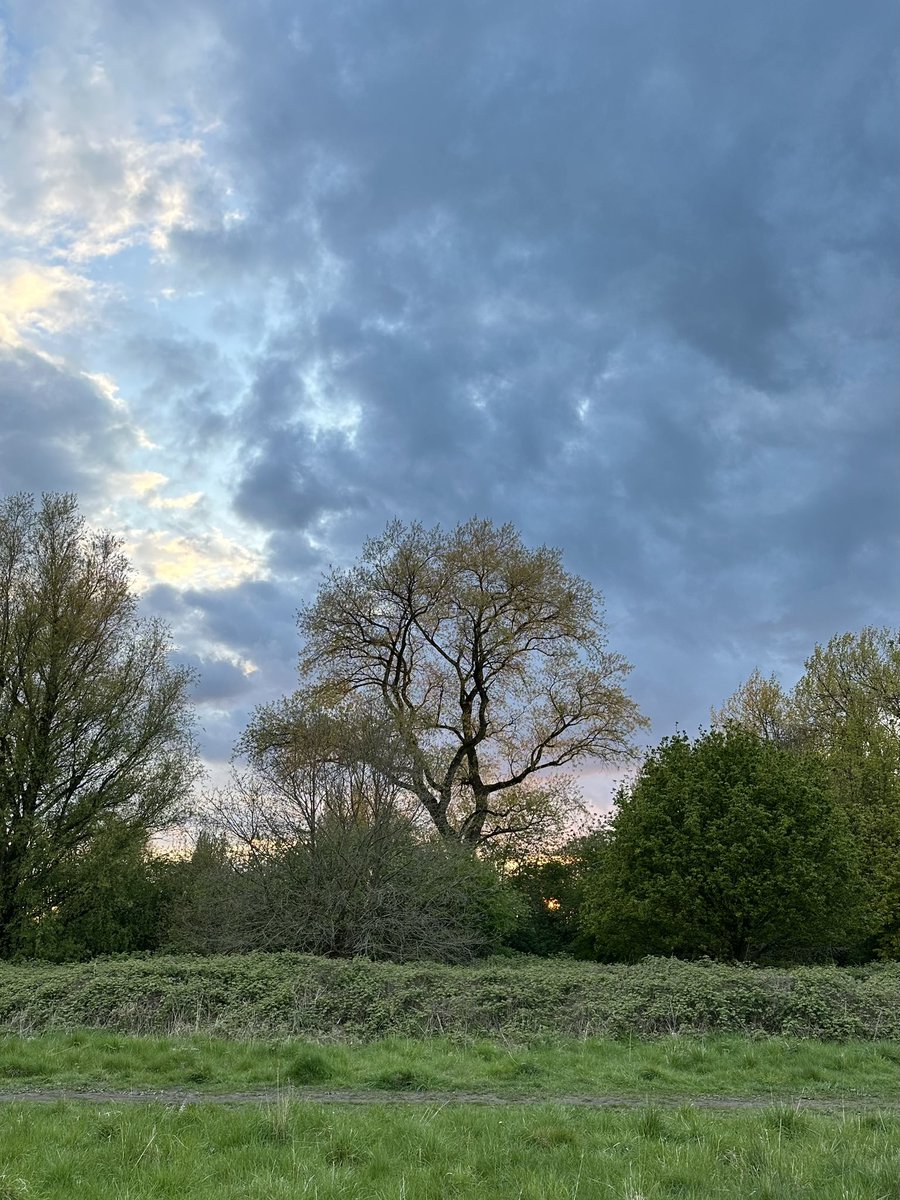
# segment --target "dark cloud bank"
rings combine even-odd
[[[215,148],[239,183],[246,218],[227,227],[184,228],[171,238],[177,269],[219,298],[214,317],[230,328],[244,296],[267,295],[269,316],[245,365],[249,383],[226,413],[207,394],[196,414],[240,450],[229,496],[235,512],[267,533],[273,581],[187,596],[160,589],[148,599],[179,626],[244,652],[261,666],[256,684],[220,666],[208,670],[204,698],[238,710],[289,685],[296,648],[291,615],[323,564],[346,560],[392,516],[451,524],[476,512],[517,523],[527,541],[562,545],[567,563],[606,592],[613,644],[635,661],[634,691],[654,721],[654,736],[697,723],[757,664],[795,679],[813,643],[841,630],[895,620],[898,583],[897,142],[893,62],[899,14],[892,2],[759,4],[629,2],[355,3],[316,0],[302,5],[153,7],[163,30],[215,26],[216,48],[193,81],[200,105],[222,117]],[[144,17],[110,14],[106,32],[127,62]],[[75,396],[72,409],[91,419],[89,401]],[[190,403],[178,416],[191,437]],[[165,92],[165,77],[143,85]]]

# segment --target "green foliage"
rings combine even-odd
[[[166,897],[165,863],[148,854],[146,832],[109,816],[82,850],[62,860],[52,880],[43,907],[43,916],[25,929],[19,945],[19,955],[61,961],[82,959],[111,953],[155,950],[159,945],[163,928]]]
[[[107,839],[112,821],[141,835],[166,823],[184,800],[195,774],[187,691],[191,674],[168,663],[169,637],[163,625],[137,617],[137,598],[130,586],[130,569],[117,538],[86,530],[72,495],[46,495],[38,508],[30,496],[19,495],[0,504],[0,956],[26,952],[34,945],[34,924],[47,922],[55,907],[72,910],[84,875],[82,856],[102,856],[105,850],[92,851],[94,839]]]
[[[177,952],[200,953],[228,952],[237,948],[234,930],[237,917],[242,912],[246,898],[243,878],[233,865],[232,854],[224,837],[200,830],[189,858],[169,860],[160,866],[165,879],[167,901],[161,943],[167,949]]]
[[[518,897],[493,864],[472,855],[463,848],[433,838],[423,840],[408,823],[389,821],[343,825],[324,817],[317,822],[316,838],[266,845],[263,852],[240,859],[222,839],[202,834],[189,861],[168,864],[172,899],[167,944],[171,949],[204,953],[274,950],[400,961],[424,959],[461,963],[496,949],[518,918]]]
[[[367,960],[324,959],[286,953],[212,957],[172,956],[112,959],[65,965],[0,963],[0,1029],[22,1032],[59,1028],[91,1027],[134,1032],[210,1031],[239,1037],[299,1035],[306,1039],[374,1040],[388,1036],[422,1037],[437,1034],[518,1039],[540,1035],[603,1036],[649,1036],[679,1033],[738,1032],[839,1039],[861,1038],[900,1039],[900,964],[879,964],[863,968],[756,969],[658,959],[631,965],[606,965],[553,959],[490,959],[474,966],[374,963]]]
[[[859,953],[895,957],[900,953],[900,631],[867,626],[858,632],[834,636],[825,647],[817,645],[805,665],[805,672],[790,695],[784,693],[774,676],[765,680],[757,670],[715,716],[721,724],[728,720],[800,753],[814,751],[822,756],[827,766],[831,793],[847,817],[859,854],[861,908],[866,913]]]
[[[288,950],[347,957],[364,955],[375,959],[465,961],[496,948],[516,918],[516,897],[496,866],[453,839],[440,839],[428,824],[418,803],[398,782],[397,773],[404,749],[389,721],[359,701],[325,713],[296,699],[258,709],[239,745],[247,768],[233,773],[230,786],[207,801],[207,819],[221,832],[213,862],[196,861],[201,845],[184,874],[187,890],[175,913],[172,942],[175,947],[204,951]]]
[[[666,740],[648,756],[635,782],[620,792],[606,844],[598,846],[598,859],[586,882],[581,920],[600,957],[633,959],[652,952],[743,959],[782,955],[789,958],[811,948],[833,948],[852,932],[851,920],[857,877],[853,845],[844,815],[831,801],[825,767],[815,755],[793,753],[736,725],[690,740],[682,735]]]
[[[578,954],[585,942],[578,918],[583,896],[583,855],[580,842],[571,844],[555,855],[545,859],[527,859],[516,864],[509,876],[510,882],[522,899],[522,905],[515,928],[507,935],[506,944],[512,949],[534,955]]]
[[[824,754],[836,798],[848,816],[859,847],[863,869],[870,945],[885,957],[900,956],[900,632],[869,627],[858,633],[833,637],[826,647],[817,646],[794,693],[794,705],[809,742]]]
[[[762,738],[784,745],[794,744],[799,740],[796,715],[791,698],[785,692],[776,676],[763,677],[759,669],[755,669],[750,676],[725,703],[719,710],[712,709],[713,725],[718,728],[738,725]]]

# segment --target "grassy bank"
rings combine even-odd
[[[694,1096],[755,1097],[790,1103],[800,1097],[852,1102],[866,1099],[900,1105],[900,1046],[894,1043],[866,1042],[834,1043],[777,1038],[753,1041],[734,1034],[650,1040],[547,1039],[522,1045],[482,1041],[467,1043],[440,1038],[417,1041],[390,1039],[363,1045],[318,1045],[296,1040],[247,1042],[193,1035],[163,1038],[85,1031],[48,1033],[32,1038],[10,1035],[0,1038],[0,1089],[36,1087],[151,1091],[170,1087],[210,1092],[238,1092],[296,1086],[383,1090],[459,1091],[503,1095],[615,1095],[663,1099]]]
[[[150,1106],[95,1109],[71,1103],[48,1108],[18,1103],[0,1110],[0,1200],[70,1200],[106,1200],[110,1196],[236,1200],[305,1196],[325,1200],[476,1200],[557,1200],[607,1196],[627,1200],[661,1200],[672,1197],[746,1200],[749,1195],[776,1200],[896,1200],[900,1175],[900,1120],[880,1115],[832,1117],[787,1109],[726,1114],[692,1111],[588,1112],[549,1106],[527,1110],[442,1108],[415,1110],[376,1106],[355,1108],[283,1104],[240,1110]]]
[[[539,1036],[610,1037],[726,1032],[834,1039],[900,1039],[900,963],[848,968],[753,969],[664,959],[610,966],[564,960],[494,959],[467,968],[424,964],[402,966],[358,960],[340,961],[285,954],[241,956],[121,958],[81,964],[0,964],[0,1029],[17,1033],[91,1026],[132,1033],[208,1032],[238,1037],[298,1035],[317,1041],[368,1041],[394,1035],[416,1038],[438,1035],[523,1038]]]

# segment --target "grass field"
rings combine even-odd
[[[146,1106],[97,1108],[65,1103],[49,1108],[17,1103],[0,1109],[0,1200],[107,1200],[115,1198],[258,1200],[356,1200],[669,1200],[673,1197],[722,1200],[896,1200],[900,1195],[900,1119],[880,1115],[828,1116],[778,1108],[761,1112],[712,1113],[689,1110],[587,1111],[548,1105],[530,1109],[435,1107],[420,1109],[295,1105],[286,1102],[263,1108],[227,1109]]]
[[[312,1200],[606,1200],[900,1200],[900,966],[763,970],[658,960],[623,968],[557,961],[493,961],[466,968],[325,961],[289,954],[225,959],[137,958],[68,965],[0,965],[0,1092],[74,1090],[122,1092],[121,1098],[35,1103],[15,1098],[0,1104],[0,1200],[184,1200],[308,1197]],[[616,1097],[638,1108],[587,1108],[561,1102],[564,1097]],[[276,1098],[228,1106],[204,1102],[204,1097],[267,1091]],[[709,1101],[755,1101],[760,1107],[717,1111],[699,1106]],[[377,1102],[382,1091],[421,1099],[411,1107]],[[303,1087],[331,1093],[328,1105],[299,1099]],[[491,1100],[476,1106],[455,1102],[453,1092]],[[183,1104],[175,1091],[200,1093],[200,1103]],[[151,1094],[126,1104],[125,1092]]]
[[[0,1037],[0,1090],[20,1087],[115,1088],[149,1091],[170,1088],[223,1092],[309,1085],[353,1089],[490,1092],[502,1095],[613,1095],[664,1098],[706,1095],[760,1097],[780,1102],[806,1097],[851,1102],[866,1098],[900,1106],[900,1044],[881,1042],[828,1043],[779,1038],[753,1040],[730,1034],[703,1038],[681,1037],[653,1040],[544,1039],[525,1044],[476,1041],[388,1039],[365,1045],[318,1045],[297,1040],[237,1041],[200,1036],[142,1037],[91,1031]]]

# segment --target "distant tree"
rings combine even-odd
[[[168,632],[157,622],[139,619],[127,562],[115,537],[87,530],[72,495],[46,495],[38,508],[29,496],[18,495],[0,504],[0,955],[11,955],[32,943],[32,923],[46,919],[48,898],[64,904],[71,865],[111,828],[142,836],[171,820],[196,776],[188,700],[189,671],[170,665]]]
[[[601,958],[632,958],[652,953],[718,957],[742,960],[837,946],[852,932],[858,878],[853,845],[844,815],[830,797],[826,767],[816,755],[794,753],[735,725],[699,736],[693,743],[683,734],[663,741],[647,757],[637,778],[620,792],[605,844],[598,846],[594,869],[586,881],[582,921]]]
[[[583,880],[584,860],[579,843],[573,843],[551,856],[516,862],[509,872],[510,883],[522,895],[523,903],[517,923],[507,938],[509,948],[536,955],[579,954],[584,940],[580,924],[580,908],[583,896]]]
[[[358,565],[328,575],[313,603],[301,610],[299,625],[306,642],[301,658],[302,685],[314,702],[327,708],[356,695],[373,700],[403,746],[395,783],[415,795],[440,837],[472,848],[501,840],[516,847],[560,832],[579,800],[559,770],[584,758],[616,763],[632,756],[631,734],[647,723],[622,687],[630,665],[607,648],[600,596],[589,583],[564,571],[557,549],[526,549],[514,527],[475,518],[448,533],[393,522],[382,537],[367,542]]]
[[[241,863],[224,835],[202,828],[197,831],[190,855],[168,856],[161,865],[164,888],[164,920],[160,938],[163,949],[179,953],[231,953],[257,948],[248,942],[246,934],[246,915],[252,899]]]
[[[723,728],[729,725],[737,725],[765,739],[784,745],[796,744],[801,738],[797,728],[798,722],[791,698],[784,690],[774,673],[766,679],[757,668],[750,676],[725,703],[720,709],[712,711],[713,727]]]

